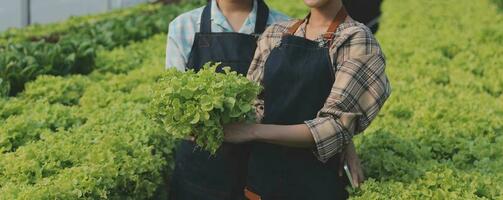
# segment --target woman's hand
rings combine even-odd
[[[364,176],[360,160],[356,152],[356,150],[353,142],[351,140],[351,143],[347,145],[345,149],[342,154],[340,161],[339,174],[339,176],[343,176],[344,172],[344,163],[347,162],[355,187],[359,187],[363,182],[365,177]]]
[[[228,124],[224,126],[224,140],[225,142],[236,143],[240,143],[249,142],[255,140],[256,136],[255,132],[256,124],[238,123],[234,123],[232,124]]]

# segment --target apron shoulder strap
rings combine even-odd
[[[342,6],[325,34],[323,34],[323,38],[327,41],[329,42],[329,46],[331,46],[335,36],[334,34],[339,26],[344,22],[348,15],[346,10],[344,6]]]
[[[309,16],[309,14],[305,19],[301,20],[297,20],[294,24],[289,27],[288,30],[285,34],[286,35],[294,35],[295,33],[298,29],[306,20]]]
[[[255,28],[254,33],[257,34],[262,34],[265,30],[266,28],[269,15],[269,9],[265,2],[262,0],[257,0],[257,14]]]
[[[203,33],[211,33],[211,2],[213,1],[209,0],[202,13],[200,23],[200,32]]]
[[[255,34],[259,34],[263,33],[267,25],[267,23],[269,15],[269,9],[265,2],[262,0],[257,0],[257,15],[255,27],[254,32]],[[212,2],[213,1],[209,0],[202,13],[201,17],[200,28],[200,32],[203,33],[211,33],[211,6]]]
[[[339,26],[341,24],[342,24],[348,15],[346,10],[343,5],[339,11],[327,30],[327,32],[323,34],[323,38],[327,41],[329,42],[330,47],[332,43],[335,36],[334,34]],[[295,33],[298,29],[305,21],[309,19],[310,15],[310,12],[306,17],[305,19],[301,20],[299,20],[289,27],[287,33],[283,34],[286,35],[294,35]]]

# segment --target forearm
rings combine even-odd
[[[302,147],[307,148],[314,147],[315,143],[314,139],[309,129],[306,124],[288,125],[276,125],[260,124],[256,124],[254,130],[255,140],[270,143],[287,146],[294,147]]]

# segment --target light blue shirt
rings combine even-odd
[[[182,14],[176,18],[169,24],[169,28],[166,52],[166,68],[174,67],[181,71],[185,71],[185,70],[194,40],[195,33],[199,32],[201,17],[204,7],[202,7]],[[212,0],[211,9],[211,26],[212,32],[234,32],[232,27],[220,10],[217,5],[216,0]],[[254,32],[255,24],[257,16],[257,1],[255,0],[253,4],[252,10],[238,32],[246,34],[253,34]],[[267,25],[288,20],[291,18],[278,12],[270,10]]]

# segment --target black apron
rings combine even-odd
[[[243,199],[243,192],[246,182],[247,163],[249,156],[249,145],[243,144],[233,144],[225,143],[217,151],[215,155],[210,155],[210,153],[197,147],[193,142],[184,140],[177,146],[175,156],[175,168],[172,178],[170,199],[175,200],[234,200]],[[257,0],[257,17],[254,35],[230,32],[211,33],[211,0],[204,9],[201,17],[200,32],[196,33],[194,41],[188,62],[188,69],[192,69],[198,71],[202,68],[204,64],[210,61],[215,62],[221,62],[223,66],[230,66],[232,70],[236,71],[241,74],[246,75],[254,54],[256,48],[257,36],[265,30],[269,12],[267,5],[261,0]],[[221,72],[221,68],[217,69]]]
[[[289,33],[284,35],[279,46],[272,50],[265,64],[263,81],[264,87],[264,117],[262,123],[267,124],[287,125],[302,124],[306,120],[314,119],[328,97],[335,79],[333,65],[329,55],[329,46],[334,37],[331,33],[335,31],[339,24],[343,22],[347,15],[345,9],[341,9],[325,36],[325,41],[329,41],[328,45],[292,35],[304,21],[300,21],[289,29]],[[347,183],[347,177],[338,177],[338,164],[339,156],[335,156],[326,163],[320,162],[315,156],[312,149],[288,147],[258,142],[253,144],[250,156],[247,189],[261,196],[261,200],[323,200],[346,199],[349,194],[344,190]]]

